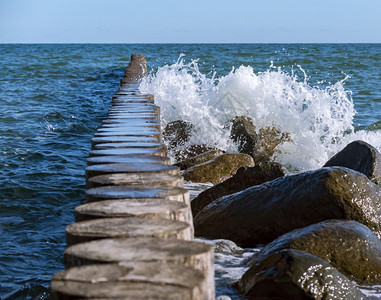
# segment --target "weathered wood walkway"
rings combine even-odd
[[[79,206],[75,210],[75,222],[66,228],[67,248],[64,254],[65,270],[55,275],[51,282],[52,299],[215,299],[214,281],[213,250],[209,245],[193,241],[193,222],[188,191],[183,188],[183,179],[179,174],[179,168],[171,165],[167,155],[166,146],[161,141],[160,108],[154,104],[154,97],[150,95],[142,95],[139,91],[139,81],[147,72],[146,62],[143,55],[132,55],[119,89],[112,99],[112,106],[108,113],[108,117],[97,131],[92,141],[92,148],[86,169],[87,191],[87,203]]]

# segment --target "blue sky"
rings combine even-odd
[[[219,43],[252,43],[335,42],[381,42],[381,0],[236,0],[232,1],[220,0],[194,0],[190,1],[174,0],[16,0],[0,0],[0,43]]]

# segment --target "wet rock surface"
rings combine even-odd
[[[238,149],[240,152],[252,155],[255,146],[257,142],[257,137],[256,128],[253,123],[252,118],[248,117],[240,116],[242,117],[235,117],[232,121],[232,125],[231,132],[230,136],[233,141],[238,144]]]
[[[238,192],[255,185],[258,185],[287,175],[288,173],[284,167],[278,163],[273,162],[271,163],[260,163],[252,167],[241,167],[234,176],[220,183],[201,193],[191,202],[192,214],[195,216],[205,207],[210,203],[220,197]]]
[[[360,292],[356,285],[349,280],[334,267],[322,259],[310,254],[296,250],[286,249],[269,255],[248,270],[242,277],[237,286],[242,293],[249,299],[291,299],[295,300],[302,299],[366,299],[365,295]]]
[[[166,141],[168,141],[168,145],[170,149],[175,148],[180,145],[183,145],[189,140],[193,126],[191,123],[183,121],[184,120],[178,120],[168,123],[163,131],[163,136]]]
[[[217,184],[233,176],[241,166],[254,166],[254,162],[252,157],[246,154],[241,153],[237,154],[227,153],[229,154],[224,154],[204,163],[197,165],[186,170],[182,174],[185,180],[195,182],[207,183],[208,182],[215,184]]]
[[[377,184],[381,184],[381,154],[377,149],[363,141],[354,141],[346,146],[343,150],[339,152],[330,159],[324,166],[341,166],[349,168],[362,173],[366,175],[370,180]]]
[[[211,238],[228,239],[243,247],[252,247],[258,244],[267,244],[281,235],[296,229],[327,220],[336,219],[355,220],[367,226],[379,237],[381,237],[381,188],[370,181],[365,175],[343,167],[329,167],[284,177],[259,185],[252,187],[240,192],[222,197],[214,201],[203,209],[194,219],[196,236]]]
[[[239,116],[241,117],[236,117],[232,120],[231,135],[230,133],[231,138],[238,146],[239,152],[252,155],[256,163],[269,161],[275,152],[275,148],[284,141],[290,141],[289,135],[287,133],[283,133],[278,129],[274,127],[268,127],[260,128],[257,133],[256,127],[253,123],[252,119],[249,117]]]
[[[185,147],[179,147],[179,150],[176,150],[173,156],[177,162],[183,161],[189,159],[191,159],[195,157],[211,151],[219,151],[219,149],[203,144],[199,145],[192,145]]]
[[[202,163],[204,163],[221,155],[225,152],[224,151],[216,149],[217,150],[211,150],[198,155],[175,163],[174,165],[179,167],[181,169],[179,170],[184,170]]]
[[[330,263],[342,273],[352,280],[365,284],[381,284],[381,240],[370,231],[366,226],[355,221],[329,220],[287,233],[279,237],[248,259],[248,265],[252,266],[262,261],[267,257],[281,250],[288,249],[294,249],[306,252],[319,257]]]

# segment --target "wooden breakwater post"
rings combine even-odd
[[[193,241],[194,230],[188,191],[183,188],[183,179],[179,174],[179,168],[170,164],[165,145],[161,141],[160,108],[154,104],[154,96],[139,93],[139,82],[147,73],[146,61],[143,55],[132,55],[119,89],[113,97],[108,116],[94,136],[86,170],[86,193],[87,203],[79,206],[75,210],[75,222],[66,228],[67,249],[64,254],[65,270],[55,275],[51,281],[52,299],[215,299],[213,253],[212,246]]]

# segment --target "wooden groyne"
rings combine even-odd
[[[87,203],[79,206],[75,210],[75,222],[66,228],[67,248],[64,254],[65,271],[55,274],[51,282],[52,299],[215,299],[213,256],[212,246],[193,241],[194,231],[188,191],[183,188],[183,179],[179,174],[179,168],[170,164],[165,145],[161,141],[160,108],[154,104],[154,96],[139,93],[139,81],[147,72],[146,61],[143,55],[132,55],[119,89],[112,99],[112,105],[108,113],[108,117],[94,135],[86,173],[87,188],[86,193]]]

